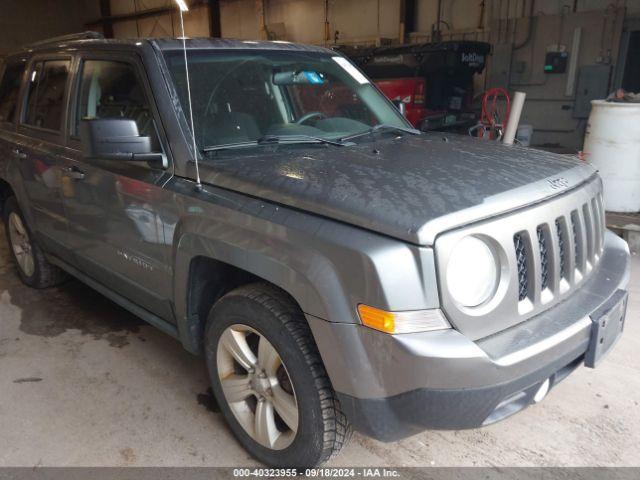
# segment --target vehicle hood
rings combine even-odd
[[[428,133],[418,136],[388,137],[348,147],[318,145],[262,147],[242,152],[228,152],[200,163],[203,182],[313,213],[361,227],[419,245],[431,245],[439,233],[468,223],[513,210],[559,194],[580,184],[595,174],[593,167],[577,158],[457,135]]]

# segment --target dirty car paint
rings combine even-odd
[[[591,166],[576,159],[534,150],[480,141],[462,136],[434,134],[416,136],[388,137],[350,147],[325,147],[254,149],[250,152],[223,154],[202,162],[203,181],[212,184],[365,228],[416,244],[428,245],[439,231],[467,222],[465,209],[475,221],[484,217],[480,209],[485,209],[488,217],[544,199],[575,187],[596,173]],[[443,219],[455,213],[454,224],[444,225]]]

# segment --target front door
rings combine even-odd
[[[107,56],[81,58],[69,125],[70,137],[67,152],[67,171],[70,185],[63,192],[65,210],[69,223],[69,234],[74,251],[76,267],[102,284],[122,295],[152,313],[173,322],[171,303],[172,295],[171,246],[175,224],[173,209],[173,196],[161,187],[171,176],[170,169],[154,167],[145,163],[84,158],[78,136],[80,121],[91,118],[127,118],[136,120],[140,135],[151,137],[155,151],[166,153],[158,127],[156,112],[149,100],[148,87],[143,80],[142,67],[135,59],[119,56],[112,59]]]

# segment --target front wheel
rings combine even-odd
[[[339,451],[348,439],[350,429],[328,378],[309,328],[301,311],[286,294],[266,284],[254,284],[239,288],[229,293],[216,303],[209,316],[206,334],[206,359],[214,393],[222,411],[234,434],[242,444],[254,457],[271,466],[280,467],[311,467],[324,462]]]

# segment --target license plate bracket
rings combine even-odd
[[[617,342],[624,328],[628,295],[627,291],[618,290],[605,304],[591,314],[592,325],[590,341],[585,357],[585,366],[595,368]]]

